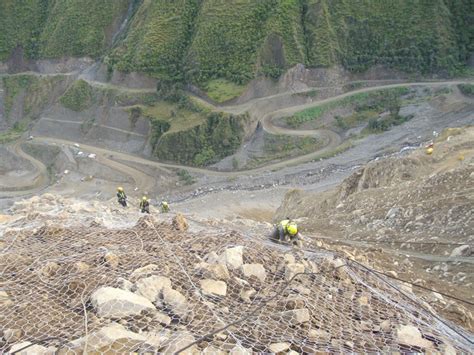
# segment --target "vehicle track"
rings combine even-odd
[[[302,110],[315,107],[360,93],[371,92],[383,89],[418,86],[435,87],[446,85],[454,85],[473,82],[468,80],[453,80],[455,81],[400,83],[369,87],[351,91],[343,94],[301,105],[297,105],[269,112],[263,115],[260,121],[264,130],[271,134],[278,134],[298,136],[313,136],[327,142],[324,147],[314,152],[256,168],[247,170],[228,172],[199,168],[178,164],[165,163],[146,159],[133,155],[88,145],[81,143],[81,149],[97,154],[99,162],[132,178],[138,186],[145,186],[146,191],[154,185],[154,178],[132,167],[116,161],[139,163],[148,166],[164,169],[185,169],[191,172],[208,176],[233,177],[260,173],[302,163],[316,159],[338,147],[342,141],[341,137],[336,133],[328,129],[305,130],[295,130],[273,124],[275,119],[291,115]],[[44,188],[47,183],[47,170],[44,164],[31,157],[21,149],[22,140],[15,144],[16,154],[30,161],[37,170],[43,177],[33,184],[29,183],[13,187],[14,191],[2,191],[2,197],[11,197],[29,194],[40,188]],[[282,93],[252,100],[243,104],[234,106],[213,106],[214,109],[230,113],[240,113],[250,111],[255,104],[274,98],[278,98],[314,90],[314,88],[304,89],[304,90]],[[37,137],[45,142],[69,145],[73,145],[75,142],[62,139],[43,137]]]

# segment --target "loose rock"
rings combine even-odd
[[[200,281],[201,288],[204,294],[210,296],[226,296],[227,292],[227,285],[225,282],[221,281],[217,281],[209,279],[205,279]]]
[[[169,287],[164,287],[162,293],[163,301],[166,306],[171,309],[172,313],[173,313],[183,318],[188,312],[188,304],[185,296],[178,291],[174,290]]]
[[[7,293],[8,292],[2,291],[0,291],[0,307],[5,307],[9,306],[13,304],[13,302]]]
[[[283,319],[292,325],[296,325],[310,321],[310,314],[308,309],[304,308],[305,309],[299,309],[282,312],[281,315]]]
[[[290,344],[285,342],[286,343],[274,343],[268,346],[269,350],[273,353],[280,353],[289,349],[290,348]]]
[[[243,265],[242,266],[242,272],[245,277],[249,278],[253,276],[260,280],[262,282],[264,282],[266,278],[266,272],[264,266],[261,264],[245,264]]]
[[[109,287],[101,287],[92,294],[91,299],[92,304],[96,311],[99,317],[116,317],[118,318],[131,315],[137,315],[146,310],[155,310],[155,308],[149,300],[139,295],[121,289]]]
[[[237,246],[232,248],[228,248],[221,254],[219,259],[221,263],[226,265],[229,269],[236,269],[240,268],[243,264],[243,246]]]
[[[292,279],[296,274],[303,273],[305,272],[305,267],[303,264],[297,263],[290,263],[285,266],[285,279],[288,281]]]
[[[142,296],[153,302],[155,301],[162,291],[164,287],[171,287],[171,281],[169,278],[161,276],[151,276],[149,277],[140,279],[136,284],[137,289],[136,292],[137,294]]]
[[[405,325],[397,328],[397,338],[400,343],[406,345],[419,347],[425,349],[429,349],[433,347],[433,343],[423,338],[421,333],[417,327],[410,325]]]
[[[187,221],[184,216],[180,213],[178,213],[173,219],[172,224],[173,228],[174,228],[179,231],[183,232],[188,230],[189,226]]]

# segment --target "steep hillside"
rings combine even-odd
[[[14,53],[28,59],[90,56],[96,58],[108,53],[105,61],[109,68],[125,71],[141,71],[160,78],[194,82],[205,88],[210,80],[218,78],[242,84],[262,74],[276,78],[286,69],[297,63],[302,63],[309,67],[326,67],[340,64],[350,71],[362,71],[378,64],[410,72],[425,73],[454,72],[470,58],[474,49],[473,4],[470,0],[399,1],[388,3],[378,0],[365,0],[358,2],[343,0],[268,0],[258,1],[242,0],[226,2],[216,0],[142,1],[133,0],[103,1],[30,0],[20,1],[5,0],[0,3],[0,60],[7,60]]]

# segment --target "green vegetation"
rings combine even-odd
[[[185,185],[191,185],[195,183],[196,182],[192,175],[186,170],[184,169],[182,169],[177,172],[178,178],[179,176],[180,181],[183,181]]]
[[[407,94],[410,90],[406,87],[400,87],[398,88],[394,88],[378,90],[370,92],[359,93],[334,101],[301,111],[286,119],[287,124],[293,127],[297,127],[303,123],[310,121],[317,120],[325,114],[337,108],[352,106],[355,106],[356,111],[360,112],[365,111],[382,111],[386,109],[390,109],[390,105],[393,104],[393,100]],[[353,120],[359,120],[358,118],[354,117]]]
[[[104,52],[111,39],[110,33],[112,24],[125,13],[128,7],[128,0],[83,0],[79,1],[63,0],[1,0],[0,5],[0,50],[0,60],[6,60],[16,48],[21,48],[25,57],[33,59],[44,58],[59,58],[65,56],[87,56],[98,57]]]
[[[210,98],[218,103],[222,103],[232,99],[238,97],[242,94],[245,89],[245,85],[238,85],[224,79],[215,79],[208,82],[206,88],[207,93]]]
[[[459,84],[458,87],[459,89],[464,95],[469,96],[474,96],[474,84]]]
[[[244,121],[249,118],[246,116],[237,116],[226,114],[219,112],[213,112],[206,115],[205,121],[193,127],[177,131],[173,126],[175,122],[171,122],[171,127],[169,131],[162,135],[153,147],[153,154],[159,158],[179,162],[185,164],[191,164],[199,166],[207,165],[234,153],[241,144],[244,132],[243,127]]]
[[[20,138],[23,133],[24,133],[26,129],[26,125],[25,124],[20,122],[16,122],[11,129],[8,130],[3,132],[0,132],[0,144],[4,144],[15,140]]]
[[[49,102],[54,99],[51,94],[58,86],[64,82],[65,78],[63,75],[51,76],[38,76],[30,74],[19,74],[6,76],[2,78],[3,86],[5,91],[4,100],[4,110],[7,121],[10,120],[13,107],[16,101],[21,99],[22,112],[22,117],[16,117],[20,119],[35,119],[41,110]]]
[[[77,112],[81,112],[90,107],[91,107],[95,100],[95,97],[93,93],[93,89],[86,81],[82,80],[76,80],[73,84],[60,99],[61,104],[65,107]]]

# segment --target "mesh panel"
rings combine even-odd
[[[423,308],[413,294],[401,294],[384,279],[355,264],[336,258],[330,253],[294,250],[259,239],[254,239],[236,232],[192,233],[177,230],[176,226],[145,218],[132,228],[115,230],[96,225],[86,228],[43,227],[33,231],[12,231],[4,234],[4,247],[0,257],[0,296],[1,352],[24,350],[20,353],[58,353],[63,354],[149,352],[175,353],[179,351],[215,353],[219,350],[237,353],[290,351],[313,353],[319,351],[341,352],[436,351],[472,352],[471,335],[440,319]]]

